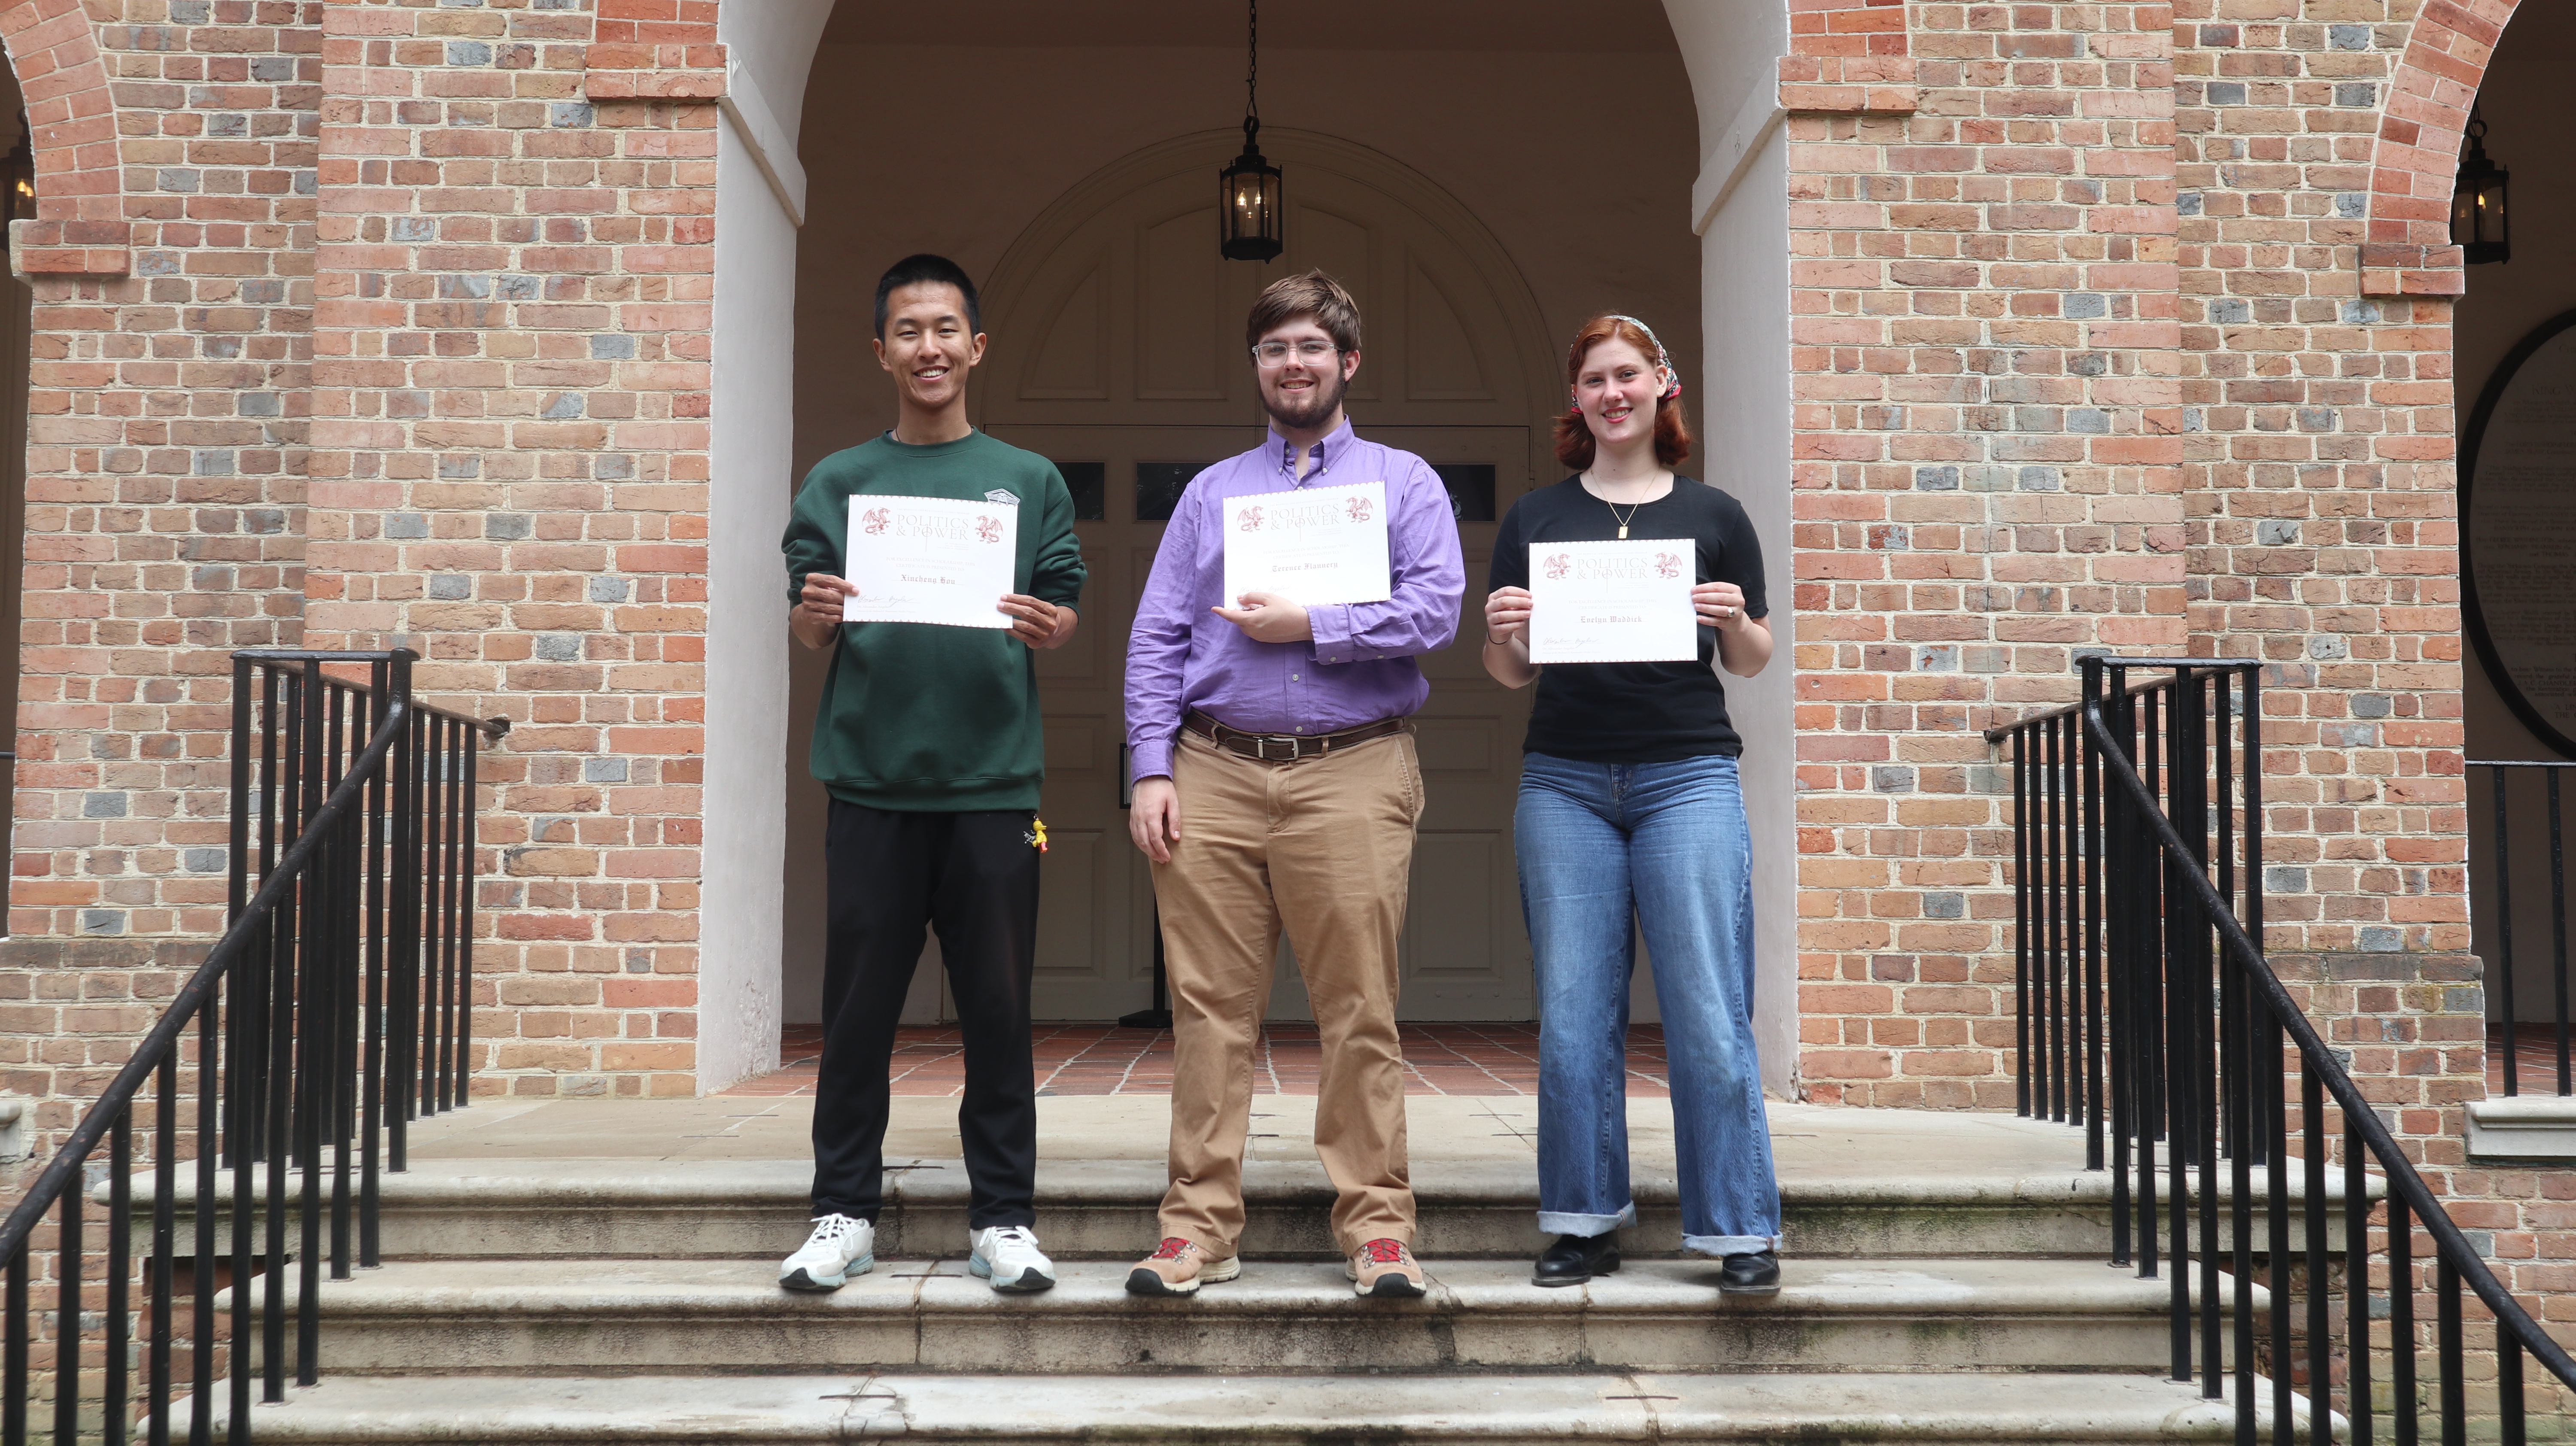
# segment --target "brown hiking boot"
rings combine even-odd
[[[1366,1242],[1351,1258],[1346,1268],[1346,1276],[1353,1282],[1356,1295],[1367,1297],[1394,1298],[1421,1298],[1426,1292],[1425,1274],[1404,1243],[1387,1237]]]
[[[1202,1284],[1231,1281],[1242,1273],[1239,1258],[1214,1259],[1198,1244],[1181,1237],[1166,1237],[1155,1251],[1132,1269],[1125,1285],[1130,1294],[1152,1297],[1185,1296],[1194,1294]]]

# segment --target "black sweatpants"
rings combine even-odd
[[[966,1084],[958,1118],[970,1188],[969,1228],[1034,1224],[1035,1109],[1029,1003],[1039,885],[1039,860],[1029,811],[898,812],[835,801],[830,802],[827,842],[828,916],[823,1006],[824,1039],[813,1119],[815,1215],[838,1213],[874,1222],[882,1206],[883,1141],[888,1119],[890,1055],[902,1005],[925,945],[925,925],[936,928],[962,1034]]]

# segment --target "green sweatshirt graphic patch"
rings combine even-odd
[[[1035,810],[1043,778],[1043,741],[1033,651],[1007,631],[907,623],[844,623],[817,711],[810,760],[811,772],[837,799],[891,811]],[[976,432],[956,442],[912,447],[883,436],[823,459],[800,486],[782,543],[792,607],[811,571],[844,577],[843,544],[850,496],[863,493],[982,500],[1014,499],[1018,508],[1014,590],[1060,606],[1076,606],[1085,577],[1069,491],[1051,461]]]

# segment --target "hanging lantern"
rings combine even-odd
[[[2474,107],[2467,131],[2469,147],[2459,166],[2451,210],[2450,237],[2453,244],[2461,247],[2466,265],[2509,261],[2510,251],[2507,203],[2509,172],[2491,161],[2482,145],[2487,126]]]
[[[1282,171],[1265,160],[1258,146],[1257,79],[1257,0],[1251,0],[1247,82],[1247,109],[1243,125],[1245,140],[1244,151],[1220,173],[1221,252],[1227,259],[1267,262],[1284,250]]]
[[[1244,125],[1246,141],[1243,153],[1221,172],[1222,254],[1229,259],[1269,261],[1283,251],[1281,169],[1266,162],[1257,145],[1258,119],[1247,118]]]

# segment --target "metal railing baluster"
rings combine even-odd
[[[2420,1413],[2417,1407],[2418,1344],[2415,1317],[2416,1287],[2412,1253],[2411,1213],[2401,1199],[2393,1198],[2388,1202],[2388,1264],[2394,1435],[2398,1446],[2419,1446]]]
[[[163,1059],[156,1071],[156,1105],[153,1125],[152,1260],[147,1279],[151,1327],[147,1349],[148,1440],[151,1446],[169,1446],[169,1404],[173,1374],[175,1216],[178,1062],[175,1056]]]
[[[190,1446],[250,1442],[254,1400],[284,1398],[290,1309],[296,1383],[317,1380],[323,1263],[335,1280],[376,1259],[383,1131],[409,1113],[425,1087],[460,1105],[468,1094],[460,1073],[432,1080],[398,1012],[418,991],[425,961],[415,947],[424,897],[470,908],[470,879],[421,876],[474,866],[471,784],[441,792],[440,848],[421,850],[415,823],[434,768],[471,780],[474,751],[508,728],[425,707],[409,697],[409,654],[264,651],[234,656],[225,931],[0,1223],[0,1446],[24,1446],[39,1402],[56,1446],[170,1446],[183,1408]],[[181,1162],[193,1159],[193,1243],[177,1228]],[[84,1223],[97,1169],[107,1218],[101,1242]],[[50,1312],[34,1312],[29,1296],[46,1260],[53,1271]],[[460,1017],[442,1067],[465,1065],[467,1033]],[[452,745],[443,755],[416,746],[430,724]],[[195,1278],[184,1306],[176,1271],[185,1258]],[[366,668],[363,684],[328,672],[342,664]]]
[[[130,1295],[132,1208],[132,1106],[119,1112],[110,1134],[108,1223],[109,1239],[103,1272],[106,1285],[101,1435],[104,1446],[124,1446],[128,1439],[127,1404],[130,1393],[131,1300]]]
[[[2565,854],[2563,840],[2560,770],[2547,770],[2547,816],[2549,840],[2549,865],[2552,884],[2553,972],[2557,1090],[2560,1096],[2576,1094],[2576,1083],[2571,1083],[2570,1012]]]
[[[63,1192],[60,1198],[56,1269],[58,1290],[54,1342],[54,1446],[77,1446],[80,1437],[79,1422],[83,1258],[82,1243],[83,1207],[87,1191],[76,1189]]]
[[[2508,1098],[2519,1094],[2518,1059],[2518,1017],[2513,950],[2513,929],[2509,829],[2508,771],[2501,767],[2491,768],[2495,840],[2495,879],[2498,901],[2496,917],[2500,950],[2498,977],[2504,1036],[2503,1061],[2504,1092]]]
[[[2304,1163],[2302,1229],[2305,1245],[2307,1360],[2309,1383],[2310,1435],[2312,1446],[2332,1446],[2330,1304],[2327,1258],[2327,1137],[2324,1120],[2324,1088],[2316,1070],[2302,1068],[2302,1146]]]
[[[2086,1127],[2088,1167],[2112,1170],[2112,1259],[2154,1279],[2170,1260],[2171,1374],[2217,1397],[2232,1382],[2236,1440],[2370,1443],[2390,1416],[2397,1446],[2415,1446],[2428,1419],[2444,1444],[2525,1439],[2527,1360],[2563,1387],[2576,1388],[2576,1360],[2532,1320],[2452,1219],[2264,955],[2266,903],[2262,665],[2254,660],[2092,657],[2081,659],[2078,702],[1985,731],[2012,752],[2016,1004],[2023,1112]],[[2502,958],[2511,961],[2511,767],[2545,771],[2552,878],[2553,1028],[2560,1092],[2573,1093],[2561,773],[2576,764],[2490,765],[2492,769]],[[2496,1366],[2474,1419],[2463,1335],[2464,1290],[2496,1318]],[[2500,983],[2506,1088],[2519,1087],[2517,980]],[[2375,1317],[2385,1317],[2386,1386],[2380,1384]],[[2340,1136],[2341,1212],[2327,1192]],[[2429,1268],[2419,1280],[2417,1231],[2430,1238]],[[2373,1232],[2374,1190],[2385,1194],[2385,1228]],[[2425,1335],[2417,1299],[2429,1291],[2433,1316]],[[2260,1274],[2269,1309],[2253,1298]],[[2139,669],[2166,676],[2133,684]]]

